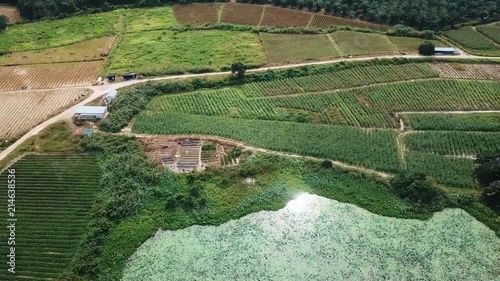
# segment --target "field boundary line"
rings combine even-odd
[[[340,161],[297,154],[278,151],[257,147],[249,145],[243,142],[227,138],[212,135],[194,134],[166,135],[142,134],[130,133],[116,133],[119,135],[134,136],[139,138],[144,137],[161,137],[165,139],[173,140],[185,138],[216,141],[218,142],[225,143],[237,146],[241,148],[255,152],[259,152],[279,156],[297,158],[301,158],[316,161],[330,161],[333,165],[346,170],[361,172],[367,174],[378,176],[379,178],[386,179],[392,178],[394,175],[392,174],[359,166],[348,164]]]
[[[260,27],[264,18],[267,7],[268,6],[264,5],[263,8],[260,18],[259,23],[258,22],[257,27]]]
[[[271,62],[267,49],[264,45],[263,41],[260,35],[260,33],[257,33],[259,39],[260,45],[266,57],[267,63],[270,64],[271,64]]]
[[[315,16],[315,13],[311,13],[311,16],[306,26],[304,27],[308,28],[310,27]]]
[[[219,6],[221,7],[218,7],[217,12],[217,23],[220,23],[221,21],[223,11],[224,7],[226,4],[224,3]]]
[[[333,38],[330,33],[328,33],[326,34],[328,39],[331,43],[334,48],[334,50],[335,48],[341,57],[342,57],[346,56],[345,55],[341,50]]]

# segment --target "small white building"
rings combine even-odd
[[[80,120],[97,120],[105,118],[105,117],[107,113],[107,107],[105,106],[81,106],[83,107],[78,108],[75,113],[75,117]]]
[[[109,105],[113,99],[115,99],[118,93],[115,89],[113,89],[109,91],[104,98],[104,103],[107,105]]]
[[[435,54],[448,55],[459,55],[460,53],[457,49],[449,47],[435,47]]]

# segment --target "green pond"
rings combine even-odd
[[[124,273],[123,281],[206,280],[366,280],[458,280],[465,281],[500,280],[500,240],[495,233],[461,209],[447,209],[436,214],[428,221],[389,218],[374,214],[356,206],[301,192],[286,207],[277,211],[263,211],[217,226],[194,226],[176,231],[158,231],[155,236],[144,243],[130,259]]]

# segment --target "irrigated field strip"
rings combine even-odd
[[[46,65],[7,66],[0,67],[0,77],[3,77],[0,81],[0,91],[20,90],[23,86],[29,89],[42,89],[63,87],[76,86],[90,86],[96,80],[103,65],[103,61],[89,61],[91,62],[73,63],[66,63]]]
[[[34,127],[51,116],[56,114],[65,108],[75,103],[82,98],[84,94],[88,94],[88,90],[74,89],[69,90],[49,91],[14,92],[10,92],[0,93],[0,118],[1,122],[0,131],[0,140],[5,139],[14,139],[18,137],[23,133]]]
[[[76,155],[59,156],[55,155],[30,155],[23,158],[10,167],[16,171],[16,195],[15,199],[16,211],[16,278],[30,280],[53,280],[66,270],[81,240],[89,219],[89,211],[96,194],[100,177],[100,172],[95,158],[90,156]],[[7,242],[0,244],[0,250],[2,254],[0,260],[0,280],[12,280],[12,274],[7,272]],[[7,173],[3,172],[0,176],[1,185],[0,200],[7,205]],[[7,227],[2,227],[0,231],[0,240],[6,241],[9,234]],[[1,222],[6,222],[7,214],[6,209],[0,213]]]

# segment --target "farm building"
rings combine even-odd
[[[108,92],[107,93],[104,99],[104,103],[107,105],[109,105],[113,99],[117,96],[118,92],[114,89],[113,89]]]
[[[460,53],[457,49],[449,47],[435,47],[435,54],[450,55],[459,55]]]
[[[107,107],[105,106],[83,106],[79,108],[78,108],[75,113],[75,117],[80,120],[97,120],[102,119],[106,116],[107,112]]]

